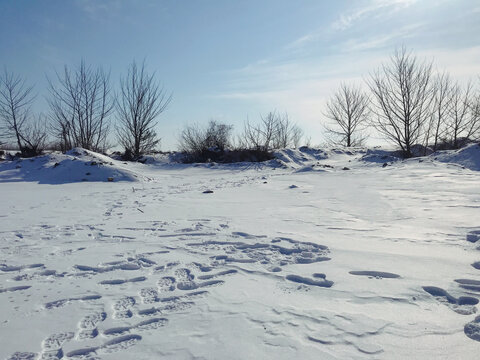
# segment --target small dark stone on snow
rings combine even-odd
[[[298,188],[298,186],[294,185],[290,185],[289,188],[291,189]]]
[[[263,184],[267,184],[267,181],[264,181]]]
[[[214,192],[211,190],[206,190],[202,192],[205,194],[209,194]]]
[[[345,167],[341,170],[351,170],[347,167]]]
[[[384,168],[389,165],[387,164],[389,163],[383,163],[382,167]]]
[[[53,167],[54,168],[55,168],[60,165],[58,162],[56,162]]]

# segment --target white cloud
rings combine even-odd
[[[358,21],[368,16],[372,16],[378,17],[379,13],[383,16],[389,16],[401,10],[409,7],[418,1],[416,0],[374,0],[368,5],[347,13],[341,14],[338,20],[334,22],[331,26],[333,30],[345,30],[353,26]]]

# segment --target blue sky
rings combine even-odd
[[[463,81],[480,75],[480,0],[338,0],[334,1],[306,0],[293,1],[279,0],[236,1],[224,0],[172,1],[68,0],[0,0],[0,65],[24,76],[34,85],[38,95],[34,110],[47,112],[46,97],[46,75],[51,77],[65,65],[76,66],[82,58],[88,63],[110,71],[112,83],[115,88],[132,59],[145,60],[150,71],[154,71],[166,89],[173,92],[173,100],[169,108],[159,119],[158,131],[162,138],[162,150],[173,149],[180,131],[185,124],[204,123],[214,119],[233,125],[239,132],[247,118],[254,121],[270,110],[284,111],[303,128],[314,144],[323,141],[324,102],[342,82],[361,84],[363,79],[389,56],[396,46],[405,45],[419,56],[435,60],[436,66]]]

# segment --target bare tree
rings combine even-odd
[[[431,114],[430,123],[425,133],[426,143],[427,144],[432,146],[432,150],[435,151],[438,149],[439,142],[444,136],[447,130],[446,123],[451,108],[453,91],[450,77],[446,72],[436,75],[433,81],[433,96]]]
[[[119,124],[117,128],[118,139],[121,145],[128,151],[132,153],[134,158],[138,158],[142,154],[152,151],[160,141],[154,129],[157,123],[156,119],[167,107],[171,101],[172,95],[168,95],[159,85],[155,80],[155,74],[148,74],[145,68],[145,61],[139,68],[134,61],[129,67],[127,77],[120,82],[120,93],[116,101],[116,107]]]
[[[368,84],[375,100],[373,109],[376,119],[373,123],[378,131],[400,147],[406,157],[412,157],[412,146],[421,140],[425,130],[429,123],[431,115],[432,89],[432,64],[418,61],[416,57],[409,54],[403,46],[402,48],[396,50],[389,65],[384,65],[372,74]]]
[[[370,101],[369,97],[364,93],[359,88],[342,84],[339,89],[326,104],[327,111],[325,115],[333,122],[333,127],[325,126],[327,132],[335,137],[334,143],[343,145],[347,147],[362,145],[366,137],[362,133],[368,120],[370,113],[369,105]]]
[[[79,67],[71,71],[66,65],[62,74],[57,74],[58,85],[49,80],[49,88],[51,97],[49,101],[53,123],[53,131],[62,143],[62,147],[66,150],[76,146],[95,151],[105,151],[107,147],[107,138],[109,131],[108,118],[113,108],[113,103],[110,94],[110,85],[109,74],[105,73],[101,68],[95,69],[89,66],[82,60]]]
[[[42,151],[45,144],[46,134],[44,123],[41,118],[35,119],[32,117],[30,109],[35,97],[33,94],[33,87],[26,85],[26,81],[19,76],[4,69],[3,73],[0,77],[0,117],[3,129],[7,137],[14,138],[22,156],[33,156],[38,155]]]
[[[449,119],[447,126],[446,139],[454,149],[456,149],[462,146],[462,142],[471,140],[480,128],[480,119],[475,104],[475,100],[473,94],[473,86],[470,81],[464,88],[457,83],[452,88],[452,95]]]

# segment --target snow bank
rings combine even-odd
[[[480,171],[480,143],[471,144],[461,149],[457,150],[451,150],[439,151],[429,156],[433,160],[445,163],[451,163],[460,165],[471,170]]]
[[[65,154],[57,153],[53,153],[29,159],[21,159],[10,161],[5,161],[0,163],[0,182],[9,182],[28,181],[37,182],[43,184],[58,184],[88,181],[98,182],[117,181],[138,181],[139,175],[123,167],[121,162],[114,160],[107,156],[80,148],[75,148]]]

